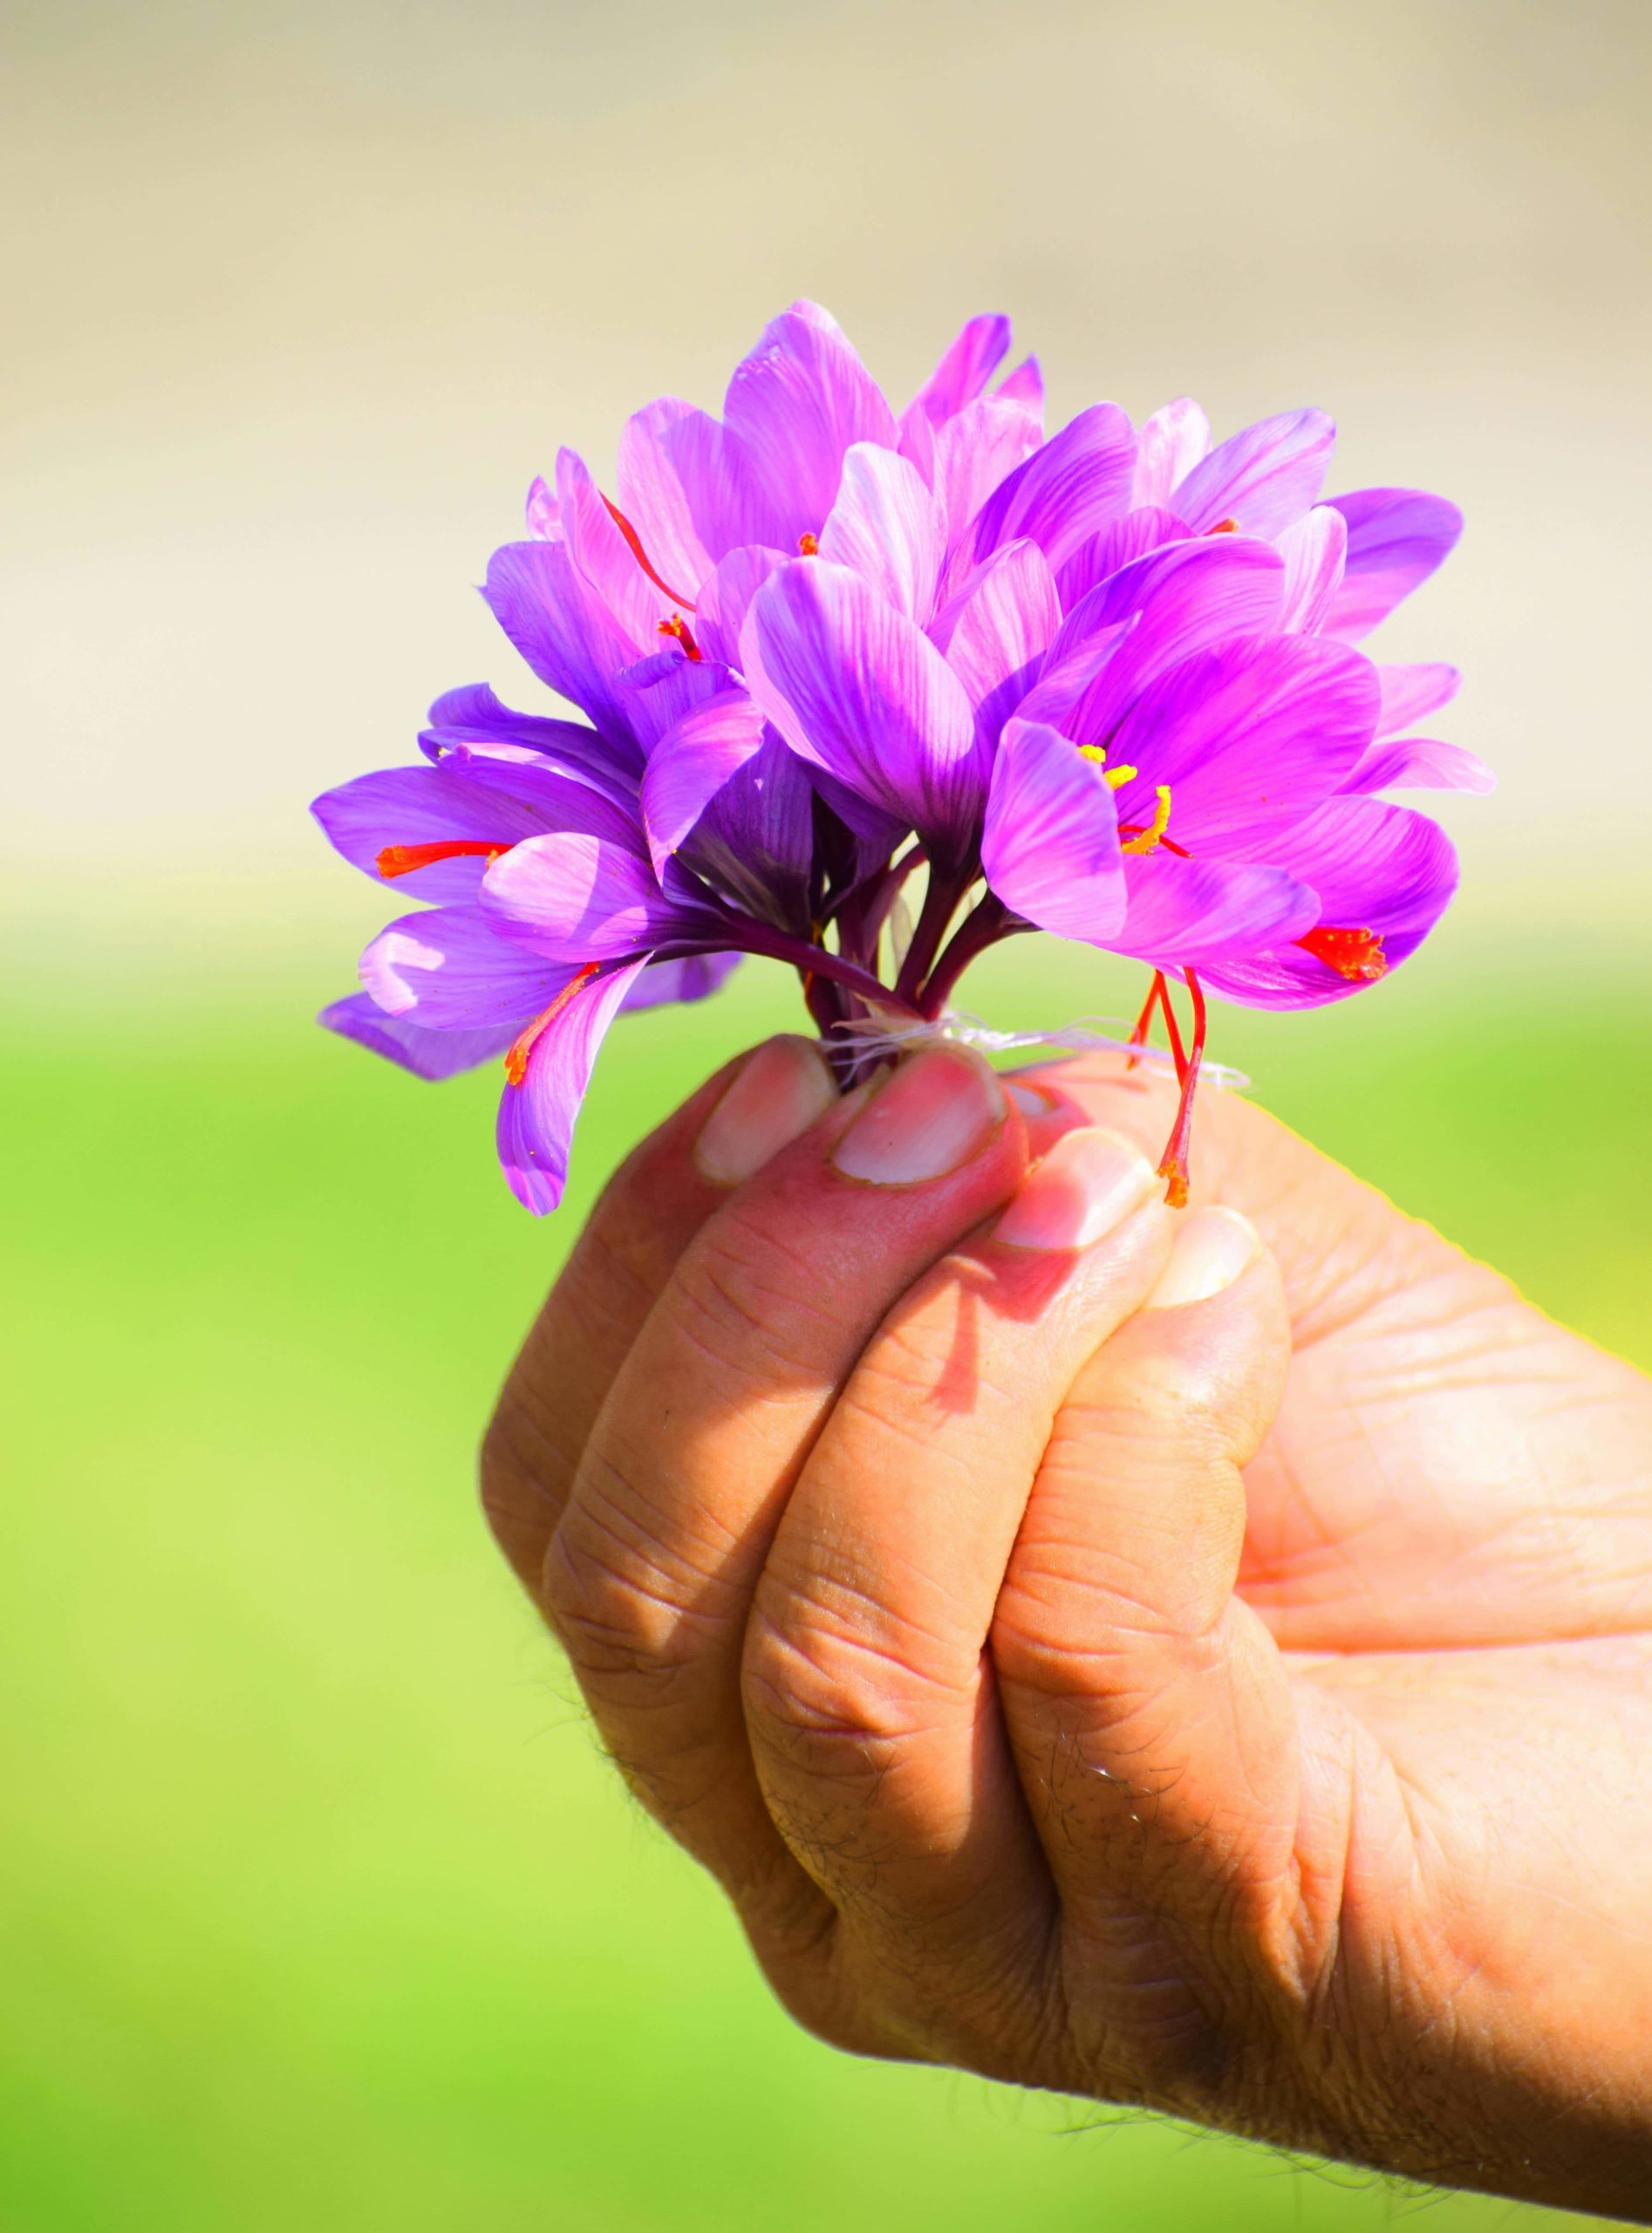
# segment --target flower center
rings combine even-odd
[[[1389,968],[1382,935],[1366,928],[1319,926],[1294,943],[1328,966],[1352,982],[1373,982],[1382,978]]]
[[[1141,857],[1154,852],[1166,835],[1171,810],[1171,786],[1162,784],[1155,786],[1156,803],[1152,822],[1145,828],[1125,824],[1121,834],[1121,851]],[[1137,767],[1125,762],[1111,768],[1106,768],[1107,747],[1095,745],[1079,746],[1080,755],[1102,767],[1105,782],[1114,791],[1138,777]]]
[[[457,839],[383,847],[376,856],[375,866],[379,874],[388,881],[447,859],[472,857],[491,860],[511,850],[515,841]]]
[[[670,618],[662,620],[658,625],[658,632],[660,635],[674,638],[680,644],[687,659],[693,662],[700,662],[703,656],[692,632],[679,614],[674,614]]]
[[[504,1058],[505,1076],[509,1085],[519,1088],[525,1078],[531,1053],[540,1036],[569,1002],[596,973],[599,964],[592,962],[584,965],[547,1007],[526,1026],[509,1047]]]
[[[806,531],[798,537],[798,553],[803,557],[814,557],[818,555],[819,544],[817,536]]]
[[[1239,531],[1239,522],[1235,517],[1230,516],[1219,522],[1205,532],[1208,535],[1234,533]]]

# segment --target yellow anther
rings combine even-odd
[[[1134,765],[1122,764],[1115,768],[1106,769],[1104,779],[1111,789],[1116,790],[1137,777],[1138,770]],[[1081,745],[1078,748],[1080,755],[1099,765],[1104,765],[1107,755],[1107,747],[1096,745]]]
[[[1120,848],[1123,852],[1133,855],[1147,855],[1156,850],[1167,829],[1171,816],[1171,787],[1161,784],[1156,787],[1156,804],[1152,823],[1147,830],[1124,841]]]

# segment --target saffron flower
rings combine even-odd
[[[1456,691],[1449,666],[1376,666],[1355,645],[1448,555],[1462,522],[1443,498],[1389,488],[1319,501],[1335,432],[1321,412],[1286,413],[1213,445],[1203,413],[1184,399],[1134,427],[1117,405],[1096,403],[1046,440],[1040,377],[1031,359],[993,385],[1010,343],[1007,320],[973,318],[898,415],[826,312],[800,303],[775,320],[731,378],[721,420],[672,398],[646,406],[624,430],[612,499],[570,451],[529,492],[527,536],[494,554],[484,595],[529,669],[584,720],[514,713],[481,685],[440,698],[420,737],[425,761],[345,782],[314,807],[330,839],[356,866],[431,905],[389,925],[362,957],[363,987],[321,1021],[427,1077],[503,1055],[499,1156],[517,1198],[541,1212],[562,1197],[574,1121],[603,1035],[618,1010],[707,996],[745,953],[790,964],[845,1082],[879,1022],[946,1026],[950,998],[966,965],[1002,938],[1038,928],[1143,961],[1151,974],[1133,1044],[1162,1020],[1182,1091],[1162,1168],[1172,1201],[1185,1199],[1191,1109],[1207,1033],[1207,990],[1252,1006],[1311,1007],[1374,984],[1425,938],[1455,889],[1455,853],[1434,822],[1379,795],[1398,788],[1490,789],[1489,772],[1459,747],[1408,733]],[[903,890],[922,871],[925,896],[911,925]]]

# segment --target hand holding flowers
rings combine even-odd
[[[1652,1401],[1642,1377],[1545,1320],[1507,1287],[1242,1101],[1221,1096],[1207,1112],[1191,1210],[1167,1212],[1151,1170],[1172,1092],[1157,1075],[1107,1058],[997,1079],[966,1049],[938,1047],[841,1099],[808,1041],[784,1040],[714,1079],[632,1157],[605,1193],[510,1376],[484,1451],[484,1493],[499,1539],[568,1653],[605,1743],[642,1801],[727,1888],[775,1990],[796,2017],[838,2045],[1131,2104],[1427,2179],[1642,2219],[1652,2204],[1652,1967],[1644,1926],[1652,1793],[1640,1767],[1652,1738]]]

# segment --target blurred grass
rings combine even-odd
[[[19,2233],[330,2233],[336,2229],[1335,2229],[1388,2226],[1422,2207],[1453,2233],[1540,2221],[1473,2197],[1422,2203],[1354,2175],[1297,2170],[1265,2154],[935,2073],[850,2063],[796,2034],[769,2003],[716,1898],[633,1813],[593,1750],[552,1656],[491,1554],[472,1504],[472,1451],[498,1376],[595,1189],[615,1156],[733,1047],[796,1017],[783,981],[755,973],[710,1009],[629,1021],[612,1038],[581,1133],[574,1195],[563,1219],[536,1226],[505,1197],[490,1160],[491,1076],[427,1089],[311,1029],[306,1014],[329,991],[204,974],[160,1007],[21,1008],[8,1020],[3,1145],[12,1261],[3,1310],[13,1459],[0,1527],[0,1676],[14,1701],[3,1772],[29,1799],[0,1859],[7,1981],[0,2032],[0,2201]],[[1267,1104],[1598,1339],[1647,1359],[1645,1120],[1652,1048],[1638,977],[1575,994],[1564,956],[1488,954],[1401,977],[1377,999],[1310,1020],[1222,1015],[1218,1053],[1250,1069]],[[1048,952],[1007,960],[981,1002],[1001,1021],[1050,1022],[1106,1002]]]

